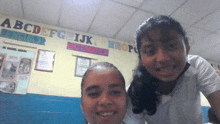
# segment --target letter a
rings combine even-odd
[[[1,25],[2,27],[6,26],[4,25],[7,24],[7,28],[11,28],[10,23],[10,21],[7,17],[6,19]]]

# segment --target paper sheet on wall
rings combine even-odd
[[[39,50],[38,52],[38,56],[36,64],[35,70],[42,71],[52,72],[53,70],[53,66],[54,62],[55,52],[48,51],[44,50]]]
[[[84,75],[85,71],[89,68],[91,61],[91,59],[85,58],[77,57],[77,62],[75,75],[77,76],[81,76],[80,77]]]

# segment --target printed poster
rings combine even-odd
[[[89,67],[91,63],[91,59],[89,58],[80,57],[78,56],[76,60],[76,63],[75,76],[82,77],[86,71]]]
[[[29,84],[31,70],[34,57],[34,52],[22,50],[18,50],[14,48],[1,47],[0,52],[0,93],[20,94],[26,94],[26,93],[28,86],[28,82]]]
[[[38,50],[38,55],[36,64],[35,69],[35,70],[48,72],[52,72],[53,70],[55,56],[55,52],[53,52],[45,50]]]

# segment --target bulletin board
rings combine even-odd
[[[5,47],[0,46],[0,93],[20,94],[26,94],[27,89],[30,78],[31,70],[34,57],[34,52],[18,49],[15,48]]]

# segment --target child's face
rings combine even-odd
[[[186,53],[188,53],[188,48],[186,51],[186,47],[184,42],[184,38],[175,31],[173,30],[170,31],[170,34],[168,34],[169,38],[167,40],[167,36],[162,34],[160,29],[154,29],[156,30],[149,31],[149,35],[147,36],[151,38],[144,37],[141,41],[141,46],[140,50],[141,60],[142,63],[145,67],[148,72],[153,76],[165,82],[169,82],[175,80],[178,76],[184,69],[186,62]]]
[[[82,108],[84,113],[87,120],[90,124],[120,124],[124,117],[126,113],[126,96],[125,87],[123,82],[118,74],[114,71],[108,68],[99,68],[90,72],[87,76],[84,83],[82,101]]]

